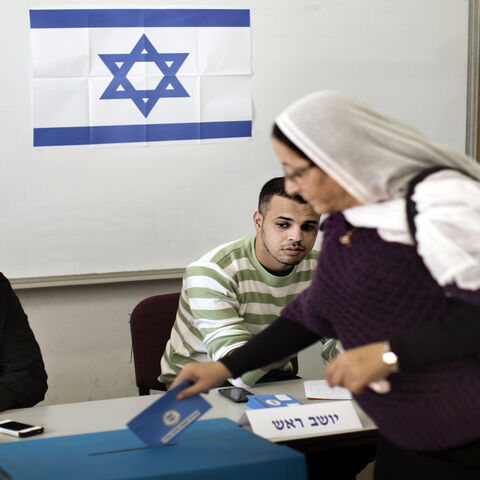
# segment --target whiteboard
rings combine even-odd
[[[75,3],[67,0],[43,2],[18,0],[5,6],[6,20],[0,32],[3,63],[0,88],[2,147],[0,185],[3,201],[1,220],[1,270],[12,279],[32,279],[56,276],[111,275],[127,272],[179,271],[203,251],[253,232],[252,218],[260,187],[270,178],[281,174],[280,165],[271,151],[269,136],[273,118],[290,102],[311,91],[327,88],[341,90],[365,100],[380,110],[415,126],[434,139],[459,151],[465,150],[467,107],[469,2],[464,0],[271,0],[234,2],[229,0],[218,0],[214,5],[196,1],[174,7],[251,8],[253,137],[246,141],[197,145],[157,145],[148,147],[76,147],[32,148],[32,101],[28,9],[45,5],[57,7],[132,7],[132,2],[112,1]],[[139,3],[133,7],[157,8],[173,4],[159,0]]]

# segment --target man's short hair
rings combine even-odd
[[[285,177],[277,177],[268,181],[262,188],[259,197],[258,206],[258,210],[264,215],[272,198],[275,195],[290,199],[297,202],[301,204],[305,204],[307,203],[301,196],[297,195],[292,196],[287,194],[284,187],[285,183]]]

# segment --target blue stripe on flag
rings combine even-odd
[[[63,9],[59,10],[53,9],[30,10],[30,28],[90,28],[113,27],[250,27],[249,9]]]
[[[250,137],[252,121],[231,121],[225,122],[180,123],[174,124],[132,125],[80,127],[34,128],[34,146],[56,146],[119,143],[182,140],[205,139],[243,137]]]

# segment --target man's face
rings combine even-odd
[[[288,272],[293,266],[301,262],[313,247],[318,231],[319,217],[308,204],[302,204],[290,199],[274,195],[263,214],[257,210],[254,215],[254,222],[257,233],[255,244],[255,252],[258,260],[269,272],[279,274]]]

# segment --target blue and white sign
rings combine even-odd
[[[200,142],[251,137],[251,101],[250,12],[246,9],[36,9],[30,11],[30,18],[33,70],[34,146],[89,145],[125,143],[146,144],[153,142]]]
[[[301,405],[301,402],[300,402],[291,396],[287,394],[267,394],[265,395],[247,395],[248,400],[246,406],[253,409],[278,408],[288,406],[292,406]]]
[[[274,408],[246,410],[239,422],[243,425],[249,423],[254,433],[272,441],[316,436],[349,430],[354,431],[363,428],[351,401],[334,402],[314,403],[296,406],[289,406]]]

